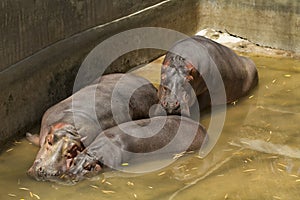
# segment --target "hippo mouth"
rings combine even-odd
[[[171,108],[167,107],[165,107],[166,112],[169,114],[180,114],[181,113],[181,109],[179,105],[178,107]],[[161,103],[164,107],[166,105],[162,103]]]
[[[52,178],[56,177],[60,177],[62,171],[58,170],[54,168],[49,168],[46,170],[44,166],[41,165],[42,161],[43,163],[42,159],[39,159],[38,161],[37,159],[27,172],[27,176],[28,175],[33,178],[37,180],[37,181],[41,181],[50,180]]]
[[[65,159],[66,171],[67,171],[74,165],[74,161],[78,154],[79,154],[84,151],[85,148],[82,143],[80,144],[73,143],[70,149],[69,147],[65,154],[64,157],[65,155]]]
[[[27,172],[29,176],[34,178],[39,181],[46,181],[63,182],[68,183],[69,179],[70,179],[67,175],[70,168],[74,165],[74,161],[79,154],[84,151],[85,148],[81,141],[75,140],[66,137],[62,137],[60,141],[55,143],[49,144],[45,144],[40,150],[41,153],[32,166]]]
[[[52,126],[48,134],[44,139],[44,140],[33,164],[27,172],[30,177],[34,178],[39,181],[50,181],[66,183],[74,183],[74,179],[80,179],[87,174],[94,174],[95,172],[99,172],[102,168],[102,164],[96,159],[91,157],[86,153],[87,149],[83,143],[87,136],[83,137],[79,135],[73,125],[59,123],[59,124]]]
[[[87,149],[81,144],[82,145],[73,144],[72,146],[67,152],[65,156],[65,169],[61,172],[59,172],[55,175],[58,176],[61,182],[62,181],[68,184],[73,184],[77,182],[82,179],[92,177],[97,174],[103,169],[104,165],[100,160],[94,159],[87,153]]]
[[[160,102],[160,103],[162,107],[167,113],[167,114],[172,115],[179,115],[187,117],[190,117],[190,110],[187,102],[181,102],[180,101],[179,106],[175,107],[176,106],[170,107],[166,106],[166,103],[162,102]]]
[[[82,179],[92,177],[98,174],[104,167],[104,163],[99,160],[95,158],[87,153],[86,148],[84,151],[79,154],[75,157],[73,159],[67,171],[62,177],[66,178],[73,181],[71,182],[76,182]]]

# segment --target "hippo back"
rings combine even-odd
[[[193,37],[180,41],[173,46],[170,50],[170,52],[175,52],[187,58],[193,65],[198,71],[202,75],[207,74],[212,77],[207,79],[212,81],[213,84],[214,74],[213,67],[212,65],[216,66],[223,80],[227,98],[227,102],[231,102],[245,95],[248,91],[256,86],[258,82],[258,76],[257,72],[256,67],[253,61],[247,58],[238,55],[232,50],[227,47],[207,38],[200,36],[193,36]],[[168,56],[167,54],[166,60]],[[197,94],[197,88],[196,91]]]
[[[139,119],[148,117],[150,107],[158,102],[157,93],[157,89],[147,80],[141,77],[130,74],[113,74],[103,76],[96,82],[78,91],[71,96],[55,105],[47,110],[43,117],[40,134],[40,144],[43,143],[45,137],[49,131],[51,125],[58,122],[66,123],[75,126],[78,132],[85,140],[83,141],[85,146],[88,146],[101,131],[127,121]]]

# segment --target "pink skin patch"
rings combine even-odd
[[[51,127],[55,130],[60,129],[68,124],[60,122]]]

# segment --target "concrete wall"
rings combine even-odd
[[[14,0],[2,0],[0,4],[0,82],[0,145],[11,139],[15,136],[22,135],[38,122],[47,108],[71,94],[74,80],[77,71],[85,56],[98,44],[110,36],[128,29],[147,26],[153,26],[169,28],[188,34],[193,34],[197,28],[197,6],[199,2],[195,0],[184,1],[178,0],[165,1],[155,0],[144,1],[140,0],[107,0],[103,1],[93,0],[76,1],[44,0],[37,1],[31,0],[22,1]],[[163,53],[159,51],[149,51],[141,50],[127,54],[115,61],[107,71],[111,72],[125,72],[135,65],[147,62]]]
[[[21,1],[13,0],[1,0],[2,6],[0,12],[0,35],[4,37],[0,40],[0,45],[4,47],[0,49],[0,71],[19,61],[54,43],[97,25],[106,23],[160,2],[160,0],[140,1],[142,0],[125,0],[121,1],[115,0],[103,0],[99,1],[95,0],[68,0],[64,1],[58,0],[40,0],[42,1],[28,0]]]
[[[217,30],[227,31],[231,34],[246,38],[251,41],[259,45],[293,51],[300,53],[300,1],[296,0],[200,0],[199,13],[199,30],[207,27],[216,29]]]

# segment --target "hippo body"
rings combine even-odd
[[[253,61],[245,57],[239,56],[232,50],[220,44],[201,36],[193,36],[193,37],[177,42],[168,52],[165,57],[161,70],[161,84],[159,90],[159,98],[161,104],[169,114],[184,114],[190,116],[189,108],[198,100],[200,110],[212,105],[210,97],[213,93],[219,93],[222,89],[216,78],[216,73],[220,73],[224,85],[226,97],[225,103],[220,100],[213,101],[215,105],[234,102],[239,98],[244,96],[258,84],[258,75],[256,67]],[[211,85],[213,89],[208,92],[207,84]]]
[[[60,155],[50,161],[60,163],[63,167],[48,163],[55,168],[51,167],[51,173],[44,174],[37,169],[30,168],[29,175],[39,180],[46,180],[69,184],[73,184],[84,178],[93,176],[100,172],[104,166],[117,169],[121,166],[121,164],[139,156],[143,157],[150,154],[150,156],[158,156],[162,154],[168,154],[172,158],[175,154],[199,149],[206,138],[206,130],[202,125],[186,117],[176,115],[160,116],[128,122],[119,125],[102,131],[91,143],[86,146],[77,146],[77,152],[69,151],[65,155],[71,154],[70,162],[60,162],[61,158],[65,156],[60,152],[65,152],[64,147],[67,144],[62,144],[62,140],[58,140],[52,144],[55,148],[55,153]],[[76,138],[68,136],[68,144],[73,144],[80,140],[81,137]],[[61,137],[60,132],[54,132],[54,137]],[[43,166],[46,168],[49,170],[49,166]],[[156,127],[161,125],[161,127]]]
[[[86,147],[104,130],[128,121],[149,117],[149,110],[152,105],[158,103],[157,92],[156,88],[148,81],[144,78],[129,74],[114,74],[102,76],[99,80],[75,93],[71,96],[50,108],[46,111],[43,117],[38,141],[40,148],[33,165],[29,170],[28,174],[42,179],[46,179],[54,174],[58,175],[69,167],[70,163],[66,164],[75,156]],[[35,136],[28,134],[27,137],[32,141],[36,141]]]
[[[89,134],[85,142],[90,143],[101,131],[114,126],[117,124],[114,118],[120,119],[117,123],[122,123],[127,121],[144,118],[148,117],[150,107],[158,102],[156,88],[146,79],[134,75],[114,74],[102,76],[99,80],[75,93],[71,96],[48,109],[43,116],[39,137],[40,139],[39,144],[42,145],[49,132],[51,127],[55,127],[55,124],[70,124],[76,127],[79,135],[83,137]],[[117,116],[113,116],[112,109],[112,95],[117,83],[118,83],[116,98],[119,102],[113,105],[119,108]],[[139,87],[130,99],[129,105],[124,101],[125,97],[128,97],[128,92],[137,87]],[[95,99],[94,105],[91,105],[90,97]],[[96,120],[93,114],[96,114]]]
[[[206,139],[206,129],[201,124],[183,116],[173,115],[167,116],[160,116],[128,122],[112,128],[105,130],[81,153],[75,158],[74,164],[69,171],[72,178],[77,180],[91,173],[93,174],[98,172],[103,165],[116,169],[120,168],[122,163],[126,163],[135,158],[142,158],[145,160],[151,159],[152,157],[159,158],[160,155],[167,155],[172,158],[176,154],[188,151],[198,150]]]

